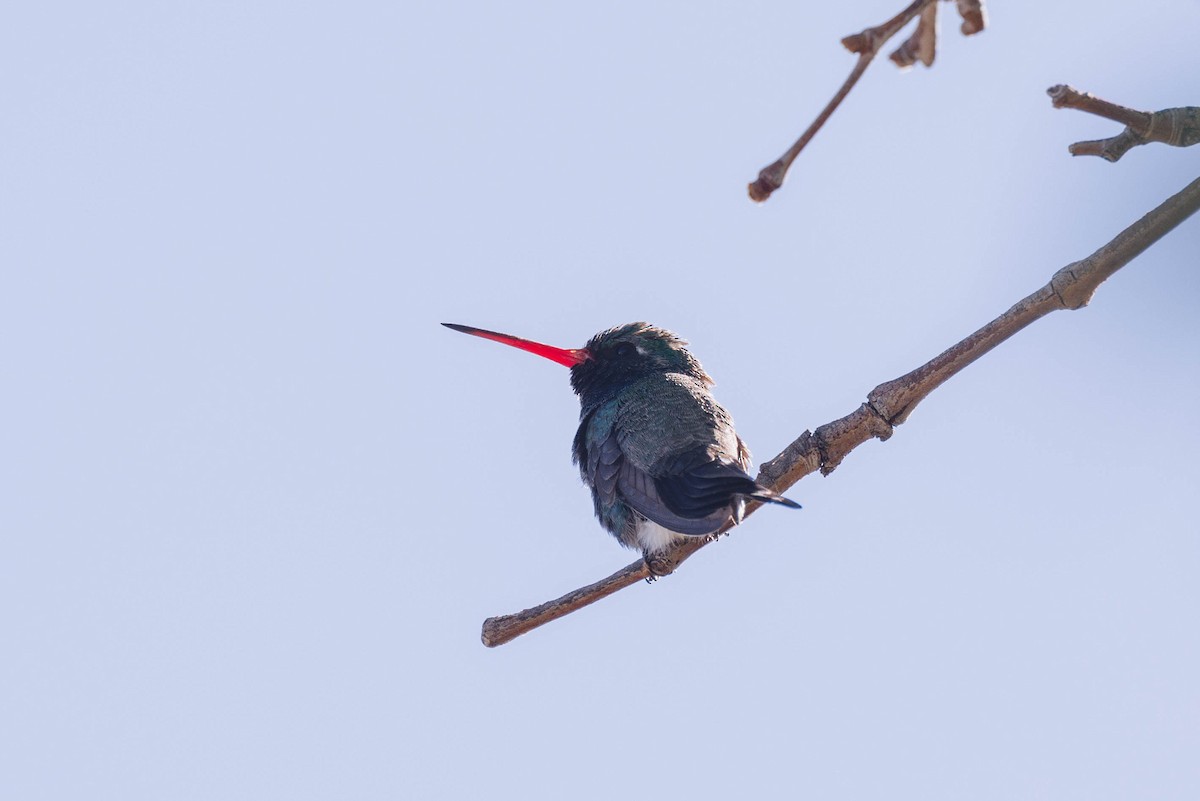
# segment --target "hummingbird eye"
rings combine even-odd
[[[619,358],[625,358],[633,355],[637,352],[635,346],[627,342],[623,342],[616,345],[613,350],[614,355]]]

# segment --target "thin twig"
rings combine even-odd
[[[857,62],[843,85],[816,118],[793,145],[776,161],[761,170],[757,179],[748,186],[749,197],[756,202],[764,202],[781,185],[794,160],[837,108],[857,82],[883,45],[928,5],[937,0],[915,0],[910,5],[890,20],[879,26],[868,28],[860,33],[845,37],[841,42],[847,49],[859,55]]]
[[[780,494],[816,469],[828,476],[851,450],[871,438],[887,440],[895,426],[905,422],[917,404],[948,379],[1018,331],[1051,312],[1085,307],[1099,284],[1200,209],[1200,177],[1084,259],[1059,269],[1047,284],[974,333],[916,370],[874,388],[863,405],[850,414],[802,435],[777,456],[762,466],[757,479]],[[528,631],[592,603],[642,579],[671,572],[688,557],[707,544],[707,539],[694,538],[683,541],[649,565],[643,559],[631,564],[606,579],[520,613],[490,618],[483,623],[482,640],[489,647],[500,645]],[[747,508],[748,516],[757,506]]]
[[[1155,112],[1145,112],[1118,105],[1065,85],[1056,85],[1047,90],[1055,108],[1073,108],[1121,123],[1127,127],[1120,133],[1107,139],[1076,142],[1067,148],[1072,155],[1090,155],[1099,156],[1111,162],[1117,161],[1132,147],[1152,142],[1158,142],[1174,146],[1185,147],[1200,143],[1200,107],[1191,106],[1165,109]]]
[[[781,186],[792,164],[803,149],[839,106],[864,73],[883,45],[915,18],[920,16],[920,22],[914,34],[891,55],[892,60],[901,67],[907,67],[919,60],[928,67],[932,65],[936,49],[936,0],[915,0],[911,4],[887,22],[841,39],[844,47],[860,56],[843,85],[805,131],[781,157],[760,171],[757,179],[748,186],[748,195],[756,202],[764,202]],[[957,8],[964,21],[960,29],[965,36],[982,31],[987,21],[982,0],[958,0]]]

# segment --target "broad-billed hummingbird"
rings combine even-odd
[[[747,472],[751,465],[750,453],[734,429],[732,418],[708,391],[713,382],[679,336],[641,321],[612,328],[594,335],[582,349],[564,349],[474,327],[445,323],[446,327],[532,352],[570,368],[570,382],[581,403],[581,421],[574,439],[573,456],[585,484],[591,488],[596,517],[624,546],[641,549],[647,557],[665,550],[680,536],[709,536],[728,523],[741,522],[746,498],[800,508],[796,503],[757,483]]]

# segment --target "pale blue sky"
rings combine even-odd
[[[887,443],[860,447],[831,478],[810,477],[788,492],[805,510],[766,509],[665,581],[636,587],[494,651],[479,645],[479,624],[605,576],[632,559],[597,524],[569,454],[578,409],[562,367],[439,327],[452,320],[577,348],[599,329],[645,318],[689,339],[759,462],[803,432],[853,410],[873,386],[915,367],[1009,306],[1200,174],[1200,149],[1137,148],[1117,164],[1068,157],[1069,142],[1117,133],[1115,124],[1051,107],[1044,89],[1060,81],[1145,109],[1200,103],[1200,7],[1194,2],[992,4],[989,31],[964,40],[947,5],[936,67],[900,73],[881,59],[798,162],[786,186],[763,207],[747,201],[743,187],[803,129],[853,65],[837,40],[899,10],[898,0],[849,3],[37,3],[12,7],[0,27],[0,335],[6,424],[0,430],[0,797],[15,799],[535,799],[797,797],[832,799],[1195,799],[1200,792],[1198,451],[1200,220],[1191,220],[1101,288],[1090,309],[1046,318],[937,391]]]

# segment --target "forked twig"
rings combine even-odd
[[[871,438],[888,439],[895,426],[904,422],[918,403],[949,378],[1023,328],[1055,310],[1084,308],[1097,286],[1200,208],[1200,177],[1084,259],[1057,270],[1047,284],[974,333],[916,370],[872,389],[866,402],[851,414],[803,434],[776,457],[762,466],[757,480],[781,494],[803,477],[817,470],[828,476],[851,450]],[[670,572],[708,542],[698,538],[685,540],[653,562],[653,568],[641,559],[601,581],[576,590],[555,600],[512,615],[488,618],[482,626],[482,642],[491,648],[594,602],[654,574],[663,575]],[[753,505],[747,508],[747,516],[757,507]]]
[[[927,66],[932,65],[936,47],[936,0],[916,0],[887,22],[841,39],[843,46],[860,57],[840,89],[791,147],[777,160],[760,171],[757,179],[748,186],[749,197],[756,202],[764,202],[781,185],[794,160],[842,102],[861,77],[884,44],[916,17],[921,18],[916,31],[890,58],[900,66],[909,66],[919,60]],[[957,0],[957,8],[964,21],[960,29],[966,36],[981,31],[986,24],[982,0]]]
[[[1138,111],[1103,100],[1088,93],[1080,92],[1067,85],[1056,85],[1047,90],[1055,108],[1073,108],[1125,124],[1125,128],[1119,135],[1105,139],[1076,142],[1067,148],[1072,155],[1090,155],[1099,156],[1111,162],[1117,162],[1130,148],[1152,142],[1158,142],[1174,146],[1185,147],[1200,143],[1200,107],[1180,107],[1151,112]]]

